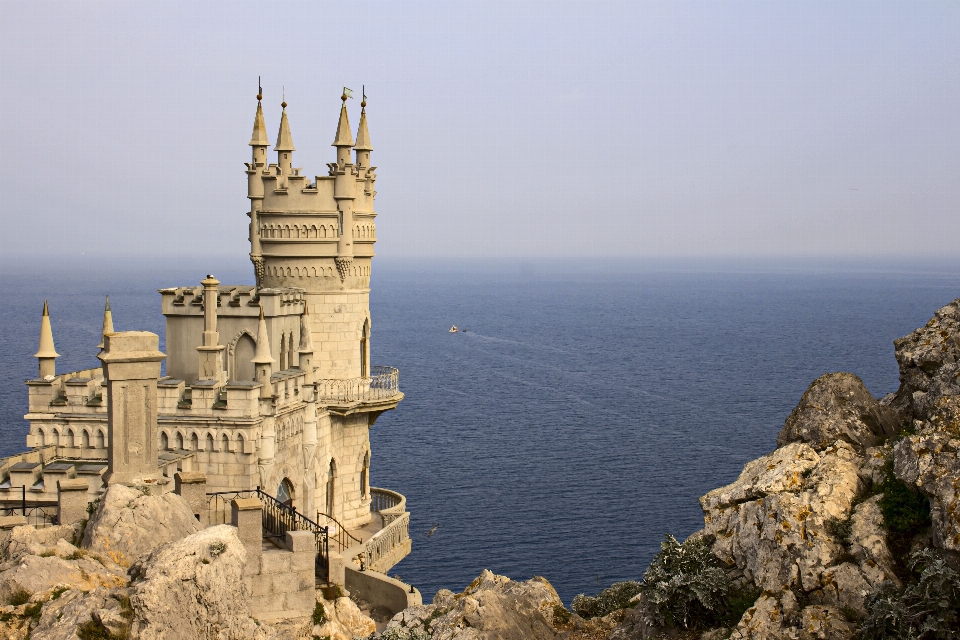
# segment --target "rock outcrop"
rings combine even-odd
[[[806,442],[819,451],[841,440],[851,445],[860,452],[897,432],[900,420],[894,410],[879,403],[866,388],[860,378],[850,373],[827,373],[812,383],[803,395],[798,405],[788,417],[776,440],[779,447],[792,442]]]
[[[376,630],[376,623],[362,612],[356,604],[348,597],[342,597],[326,601],[318,591],[317,600],[318,604],[323,608],[324,620],[321,625],[314,625],[312,632],[313,637],[326,637],[330,640],[354,640],[354,638],[365,638],[373,634]]]
[[[107,557],[121,566],[130,567],[137,559],[147,555],[164,544],[181,539],[200,530],[200,525],[187,502],[173,492],[158,496],[146,494],[136,489],[121,485],[109,486],[86,526],[82,547],[92,552]]]
[[[173,640],[178,638],[217,637],[226,640],[251,638],[264,639],[270,636],[270,632],[247,615],[249,595],[241,578],[246,561],[246,552],[234,528],[227,524],[208,528],[160,548],[137,566],[138,579],[132,585],[130,598],[133,612],[132,634],[142,640]]]
[[[437,593],[433,604],[405,609],[394,617],[388,625],[388,629],[396,627],[411,630],[423,629],[434,640],[449,640],[455,637],[459,640],[546,640],[554,638],[556,633],[553,627],[554,606],[563,605],[556,592],[547,580],[538,576],[524,582],[517,582],[485,570],[461,593],[456,595],[444,589]]]

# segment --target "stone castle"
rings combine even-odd
[[[340,552],[358,544],[370,566],[384,572],[410,552],[407,512],[402,494],[370,486],[370,430],[381,413],[396,408],[401,399],[396,368],[371,365],[370,277],[376,239],[375,181],[364,99],[355,140],[349,122],[345,90],[335,135],[336,161],[328,164],[328,174],[311,179],[293,164],[294,145],[284,101],[275,147],[276,162],[268,161],[268,142],[260,92],[250,143],[252,158],[246,165],[250,246],[256,285],[226,286],[210,275],[196,285],[161,289],[161,308],[166,320],[166,354],[159,352],[157,335],[143,332],[114,332],[109,299],[104,314],[99,368],[58,374],[50,315],[45,302],[41,326],[37,378],[29,381],[28,452],[0,461],[0,497],[6,507],[40,505],[57,499],[58,487],[83,485],[91,502],[111,483],[156,486],[164,492],[193,477],[205,478],[204,497],[194,499],[200,520],[229,519],[229,499],[219,502],[221,513],[211,511],[217,494],[259,491],[340,536]],[[159,375],[162,361],[166,360],[166,376]]]

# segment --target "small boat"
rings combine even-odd
[[[454,325],[449,329],[449,333],[457,333],[458,331],[458,329],[456,325]]]

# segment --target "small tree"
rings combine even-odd
[[[661,549],[645,573],[640,588],[646,599],[646,610],[655,623],[661,626],[672,626],[692,629],[707,628],[723,623],[730,617],[727,599],[731,592],[731,582],[705,540],[698,538],[679,543],[672,535],[666,534],[661,545]]]

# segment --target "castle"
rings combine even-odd
[[[109,299],[104,314],[99,368],[58,374],[52,329],[46,302],[41,323],[38,378],[29,381],[28,452],[0,461],[0,497],[6,505],[46,504],[66,481],[85,480],[90,501],[110,483],[148,482],[170,491],[175,474],[204,476],[206,494],[260,490],[309,519],[347,535],[340,546],[372,539],[387,526],[396,529],[389,544],[368,550],[367,561],[384,572],[410,552],[405,498],[396,492],[370,487],[370,430],[381,413],[396,408],[401,399],[396,368],[371,365],[370,277],[376,239],[375,183],[364,98],[355,141],[348,118],[346,89],[335,134],[336,161],[329,163],[327,175],[310,178],[293,164],[294,145],[284,101],[273,162],[268,161],[268,143],[260,93],[251,138],[252,159],[246,165],[250,250],[257,285],[228,286],[209,275],[197,285],[160,289],[162,312],[166,320],[166,355],[156,350],[154,333],[137,336],[114,332]],[[132,467],[132,458],[147,460],[146,466]],[[166,358],[166,376],[159,377],[160,362]],[[197,517],[211,517],[199,504]]]

